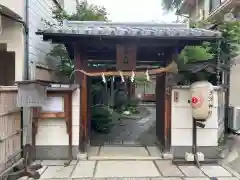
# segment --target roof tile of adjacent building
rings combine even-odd
[[[213,37],[221,37],[221,33],[216,31],[194,28],[188,28],[186,24],[171,24],[149,23],[119,23],[92,21],[93,22],[85,21],[64,21],[63,25],[50,28],[43,29],[38,31],[37,34],[65,34],[78,35],[101,36],[111,36],[142,37],[157,37],[161,38],[182,37],[192,37],[196,38]]]

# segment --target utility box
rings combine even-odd
[[[42,107],[44,104],[47,97],[47,93],[46,92],[47,88],[47,84],[39,81],[20,81],[16,82],[18,86],[17,101],[17,106],[20,107]]]
[[[229,109],[228,125],[228,128],[234,132],[238,134],[240,133],[240,107],[236,107],[230,106]]]
[[[179,158],[185,158],[185,152],[192,152],[192,148],[193,138],[192,134],[193,130],[193,121],[191,100],[192,96],[189,86],[176,86],[172,88],[172,96],[171,119],[171,145],[174,157]],[[203,128],[197,128],[197,142],[198,150],[204,154],[206,158],[215,158],[217,155],[217,149],[219,139],[223,133],[224,129],[224,92],[221,87],[213,86],[213,92],[212,113],[206,121],[202,122],[206,126]]]

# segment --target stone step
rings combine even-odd
[[[88,160],[101,160],[99,161],[104,160],[161,160],[162,158],[162,157],[146,156],[121,156],[115,155],[117,156],[90,156],[89,155]]]
[[[100,147],[91,147],[91,148],[88,154],[88,159],[91,160],[157,160],[162,159],[162,154],[157,147],[153,146],[145,147],[134,147],[116,146],[104,146]]]

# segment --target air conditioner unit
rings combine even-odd
[[[240,107],[229,107],[229,111],[228,124],[228,128],[234,131],[235,131],[235,132],[240,130]]]

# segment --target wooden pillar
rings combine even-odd
[[[84,74],[80,72],[76,71],[75,72],[75,83],[79,84],[80,86],[80,110],[79,125],[80,123],[79,132],[79,151],[83,153],[87,151],[87,147],[89,138],[89,117],[91,114],[89,111],[89,92],[88,77]],[[83,69],[86,70],[87,68],[87,62],[86,49],[76,44],[74,44],[74,50],[75,66],[75,70],[79,69]]]
[[[155,92],[156,96],[156,134],[158,143],[162,146],[163,150],[165,151],[166,148],[165,148],[167,140],[166,129],[166,121],[165,117],[166,113],[165,114],[166,109],[165,104],[165,85],[166,73],[162,73],[161,75],[157,75],[156,78],[156,88]]]
[[[156,76],[156,88],[155,92],[156,96],[156,133],[157,139],[160,144],[162,147],[164,152],[169,152],[171,147],[171,83],[169,79],[171,75],[168,73],[163,73],[160,75]],[[171,62],[174,57],[173,58],[173,53],[174,53],[172,49],[165,51],[165,66],[166,66]]]
[[[128,79],[128,84],[127,89],[128,87],[128,98],[131,99],[135,96],[135,83],[130,81],[130,79]]]

